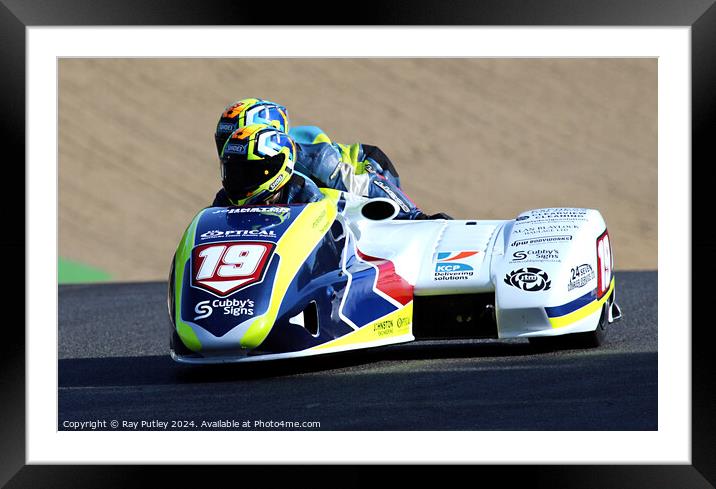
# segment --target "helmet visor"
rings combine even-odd
[[[249,160],[233,155],[229,155],[221,160],[222,180],[223,185],[229,197],[233,200],[243,199],[256,190],[263,184],[275,177],[281,170],[284,164],[285,156],[284,152],[277,155],[259,160]]]
[[[286,110],[284,107],[276,105],[260,105],[246,110],[245,120],[244,124],[247,125],[260,123],[269,125],[278,129],[284,132],[288,131],[287,122]]]

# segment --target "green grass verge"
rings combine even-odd
[[[60,284],[77,283],[88,283],[108,281],[112,278],[110,274],[102,270],[77,262],[61,258],[58,259],[58,281]]]

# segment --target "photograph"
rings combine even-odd
[[[58,57],[58,312],[58,431],[658,431],[658,57],[380,57],[188,58]]]

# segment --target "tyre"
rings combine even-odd
[[[170,338],[170,348],[176,355],[183,356],[193,355],[194,352],[188,349],[181,340],[176,330],[172,330]]]
[[[608,304],[605,304],[602,310],[599,322],[595,331],[548,337],[532,337],[528,338],[530,345],[538,351],[551,351],[560,349],[581,348],[593,348],[601,346],[606,341],[607,331],[607,310]]]
[[[183,343],[179,337],[176,329],[175,312],[176,314],[174,287],[175,274],[174,259],[172,259],[172,264],[169,277],[167,291],[167,305],[170,318],[170,325],[171,329],[170,336],[170,350],[179,355],[186,355],[192,353]]]
[[[578,347],[587,348],[593,348],[601,346],[605,342],[607,334],[607,310],[608,304],[605,303],[601,313],[600,319],[597,328],[593,331],[589,332],[579,333],[572,335],[575,342]]]
[[[167,303],[168,313],[170,317],[173,329],[175,326],[175,296],[174,292],[175,272],[174,257],[172,260],[168,282],[167,293]]]

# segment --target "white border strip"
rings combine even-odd
[[[354,462],[579,463],[690,463],[690,170],[690,28],[650,28],[136,28],[34,28],[27,28],[27,183],[28,248],[27,317],[27,463],[151,463]],[[670,307],[659,309],[659,431],[653,432],[291,432],[57,432],[57,384],[56,283],[57,189],[57,57],[158,57],[229,57],[237,56],[422,57],[659,57],[659,297],[669,297]],[[273,42],[256,42],[239,50],[233,40],[249,34]]]

